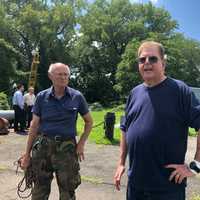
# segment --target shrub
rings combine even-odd
[[[102,111],[103,109],[103,107],[100,103],[96,102],[92,104],[89,106],[89,107],[91,111]]]
[[[189,136],[195,137],[199,134],[194,130],[196,129],[189,128],[189,133],[188,131]]]
[[[113,109],[115,112],[120,111],[124,111],[125,107],[125,104],[122,104],[117,106]]]
[[[6,110],[10,109],[8,102],[8,99],[6,94],[2,92],[0,92],[0,109],[2,110]]]

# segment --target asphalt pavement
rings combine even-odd
[[[119,153],[119,146],[103,145],[97,145],[93,143],[87,143],[85,151],[85,161],[81,162],[81,167],[82,183],[76,192],[77,196],[77,200],[121,200],[125,199],[127,178],[126,173],[122,179],[122,184],[121,191],[116,191],[113,182],[113,177],[118,159]],[[21,179],[23,174],[21,170],[16,176],[15,171],[16,167],[12,163],[24,152],[26,141],[27,136],[21,135],[16,134],[11,132],[9,135],[4,136],[0,136],[0,200],[19,200],[16,193],[17,184]],[[187,195],[188,200],[193,196],[197,194],[200,195],[200,177],[195,177],[188,180]],[[189,138],[188,146],[188,150],[186,160],[188,162],[193,159],[194,154],[196,145],[196,138]],[[52,184],[52,189],[51,194],[49,200],[59,200],[58,187],[57,189],[55,179]]]

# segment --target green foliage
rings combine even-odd
[[[198,135],[196,131],[194,130],[196,129],[189,128],[189,136],[196,137]]]
[[[5,93],[1,92],[0,93],[0,109],[2,110],[6,110],[10,109],[8,102],[7,95]]]
[[[95,102],[89,105],[91,106],[89,107],[91,111],[99,111],[103,110],[103,106],[99,103],[97,102]]]
[[[149,33],[147,40],[154,40],[160,42],[164,45],[166,51],[167,57],[166,71],[167,75],[172,77],[178,79],[182,80],[191,86],[196,86],[200,85],[200,75],[199,77],[200,69],[200,44],[199,42],[184,38],[181,34],[173,34],[164,38],[164,36],[161,37],[160,35],[154,32],[155,33]],[[117,84],[113,87],[120,93],[122,98],[124,98],[132,88],[141,82],[140,76],[138,72],[138,65],[136,61],[137,55],[137,50],[140,43],[139,41],[134,39],[128,44],[124,54],[123,53],[122,61],[119,63],[118,68],[116,75]]]
[[[127,44],[132,38],[138,35],[142,35],[144,39],[145,31],[146,31],[140,20],[136,20],[141,17],[136,15],[139,14],[138,5],[133,5],[127,0],[112,1],[110,2],[102,0],[103,1],[96,1],[88,7],[87,12],[79,21],[81,27],[80,31],[83,35],[78,40],[76,47],[75,61],[74,65],[76,65],[79,70],[79,75],[77,78],[77,83],[90,102],[98,101],[105,105],[114,99],[117,100],[119,95],[113,87],[116,83],[115,74],[116,74],[117,66],[121,59]]]
[[[140,77],[138,72],[136,59],[137,57],[136,53],[139,46],[139,41],[138,41],[134,39],[134,40],[129,43],[126,48],[125,52],[122,57],[122,61],[119,63],[118,68],[116,75],[117,84],[114,87],[117,92],[120,93],[121,97],[122,98],[123,98],[128,95],[131,89],[139,83],[140,83]]]
[[[31,51],[37,47],[39,50],[40,56],[40,60],[38,76],[39,81],[38,86],[40,90],[45,88],[49,86],[50,82],[47,76],[47,70],[50,63],[55,62],[62,62],[70,64],[70,58],[69,54],[72,44],[71,40],[75,32],[74,28],[75,26],[75,19],[76,5],[74,5],[69,1],[57,1],[56,3],[49,1],[49,5],[44,1],[38,1],[40,0],[32,1],[12,1],[8,2],[5,0],[1,0],[2,9],[10,15],[5,15],[5,19],[9,20],[9,29],[11,29],[15,36],[14,41],[12,41],[13,47],[21,53],[21,57],[17,61],[16,70],[26,71],[30,71],[32,60],[32,56]],[[27,82],[29,79],[23,79],[23,82]],[[78,1],[79,4],[82,1]]]
[[[124,112],[125,108],[125,104],[123,104],[116,106],[114,109],[115,112],[121,112],[119,111]]]
[[[85,15],[80,18],[79,22],[81,26],[80,31],[82,35],[78,39],[76,47],[75,61],[74,65],[78,67],[79,75],[77,78],[77,87],[79,87],[87,97],[90,102],[98,101],[105,105],[107,103],[105,99],[109,102],[113,100],[119,100],[119,95],[123,98],[125,97],[133,86],[139,83],[139,76],[135,62],[136,54],[136,50],[141,40],[148,38],[165,38],[173,32],[177,26],[177,23],[172,19],[168,12],[163,9],[154,7],[151,3],[147,4],[133,4],[127,0],[110,1],[102,0],[98,0],[89,6]]]
[[[184,81],[191,86],[199,86],[200,82],[200,76],[199,78],[200,68],[200,56],[199,58],[200,52],[200,43],[197,42],[189,39],[185,39],[181,34],[174,34],[170,39],[165,41],[164,44],[166,48],[166,52],[168,56],[167,59],[167,73],[171,76],[177,79],[180,79]]]
[[[12,80],[15,74],[15,62],[18,55],[18,52],[8,43],[3,39],[0,38],[0,53],[1,57],[0,62],[0,72],[1,76],[0,83],[0,91],[4,91],[8,93],[11,87],[10,83]]]
[[[140,83],[141,81],[137,68],[136,57],[137,59],[137,49],[141,41],[151,39],[158,41],[164,44],[168,55],[167,72],[170,76],[183,80],[192,86],[196,86],[200,85],[199,69],[200,67],[200,43],[186,38],[181,34],[175,32],[178,25],[176,21],[172,19],[168,11],[161,8],[156,7],[151,3],[144,4],[134,3],[129,0],[98,0],[88,3],[84,0],[55,0],[45,1],[37,0],[15,1],[1,0],[0,7],[0,52],[1,56],[0,67],[0,74],[3,75],[0,81],[0,91],[10,90],[13,82],[19,82],[27,83],[32,61],[32,49],[38,48],[40,55],[40,62],[38,68],[38,74],[37,91],[49,87],[50,83],[47,72],[50,63],[61,62],[69,64],[72,73],[71,86],[81,90],[90,103],[99,102],[104,106],[110,106],[110,102],[122,100],[124,101],[132,87]]]

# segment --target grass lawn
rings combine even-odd
[[[200,195],[194,195],[191,200],[200,200]]]
[[[117,126],[114,130],[114,139],[111,141],[105,137],[105,133],[103,121],[104,121],[104,117],[107,112],[111,111],[111,109],[105,109],[107,110],[99,111],[93,111],[91,112],[93,119],[93,126],[95,126],[97,126],[92,129],[92,132],[90,133],[89,140],[94,142],[98,144],[110,144],[114,145],[119,144],[120,136],[121,135],[120,131],[119,126],[120,120],[121,114],[122,116],[124,112],[123,111],[119,111],[115,112],[116,119],[115,126]],[[80,134],[84,123],[80,116],[78,119],[77,128],[78,134]],[[95,125],[100,125],[98,126]]]
[[[197,131],[196,133],[195,129],[189,128],[189,136],[194,136],[192,137],[197,136]]]
[[[104,117],[107,112],[112,112],[112,109],[106,109],[102,111],[93,111],[91,112],[93,119],[94,123],[93,126],[100,125],[98,126],[93,128],[91,133],[89,137],[89,140],[98,144],[110,144],[115,145],[119,144],[120,138],[121,133],[119,128],[120,118],[124,113],[123,111],[119,111],[115,112],[116,119],[114,133],[114,139],[111,141],[105,137],[105,133],[103,121],[104,121]],[[77,130],[79,135],[81,132],[84,124],[81,117],[78,117]],[[194,129],[190,128],[189,131],[189,135],[192,136],[196,136],[196,133]]]

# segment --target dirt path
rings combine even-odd
[[[119,153],[119,146],[113,146],[97,145],[88,143],[86,147],[86,151],[85,153],[86,157],[85,161],[81,163],[81,173],[83,181],[81,185],[77,191],[77,200],[120,200],[125,199],[127,177],[125,175],[122,180],[122,188],[120,192],[116,191],[112,183],[113,175],[116,165]],[[22,177],[22,173],[15,175],[15,168],[12,163],[19,157],[24,150],[26,141],[26,136],[17,135],[11,132],[8,136],[0,136],[0,200],[19,200],[16,194],[16,186],[19,181]],[[187,195],[188,199],[195,194],[200,194],[200,177],[196,177],[188,180]],[[186,160],[187,162],[193,158],[194,153],[196,145],[196,138],[189,138],[188,149]],[[52,188],[52,192],[49,200],[59,200],[57,188],[55,181],[53,181]]]

